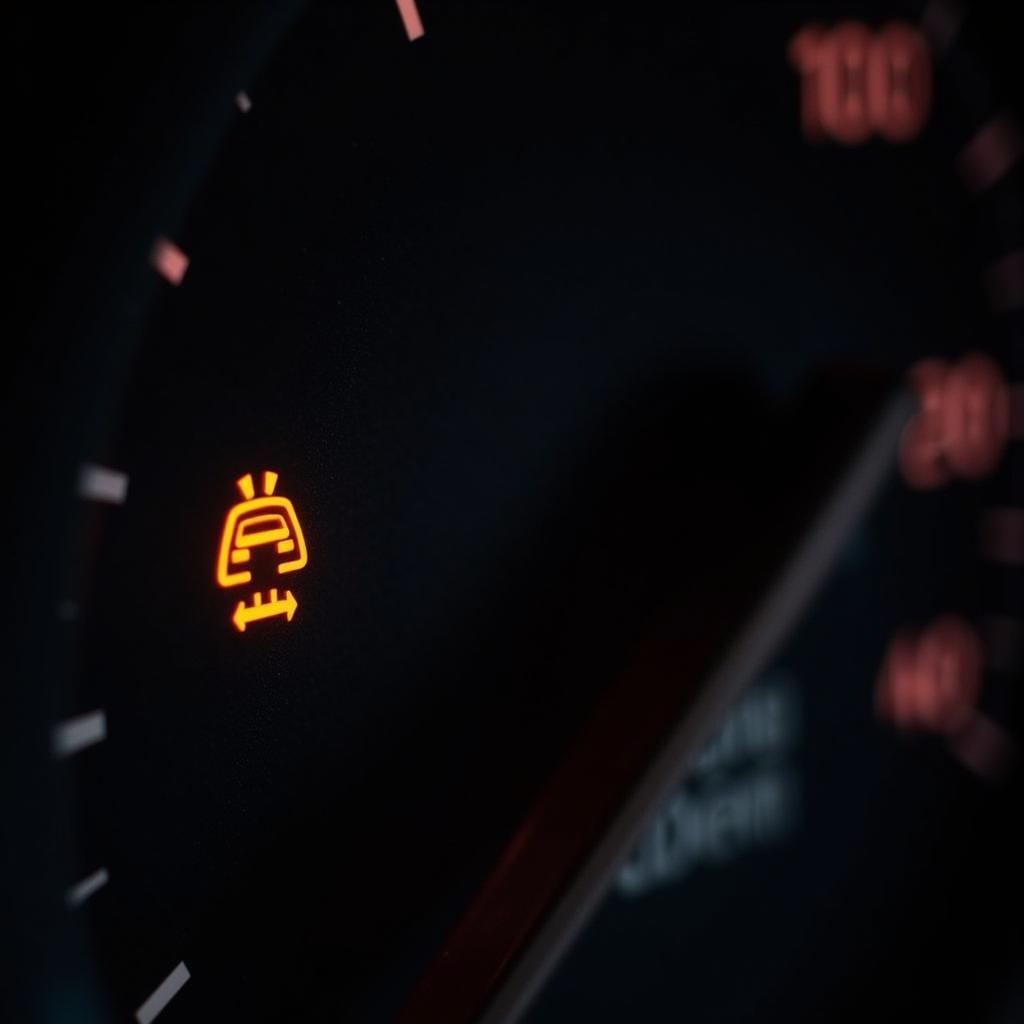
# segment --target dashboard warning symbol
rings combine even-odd
[[[236,482],[244,499],[233,506],[228,512],[221,535],[216,571],[217,583],[224,589],[253,583],[252,558],[253,549],[273,545],[276,555],[285,557],[276,564],[277,575],[293,572],[305,567],[308,559],[305,541],[293,504],[289,499],[274,494],[279,474],[267,470],[262,477],[263,495],[256,498],[253,477],[248,473]],[[264,594],[258,587],[251,593],[249,603],[239,601],[231,618],[232,624],[243,633],[250,623],[281,615],[289,622],[293,619],[298,603],[291,591],[273,587]]]

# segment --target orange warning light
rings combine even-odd
[[[274,494],[278,478],[278,473],[267,471],[263,473],[263,496],[256,498],[253,477],[248,473],[236,482],[244,499],[229,509],[222,532],[216,568],[217,583],[225,588],[252,583],[253,572],[244,566],[251,564],[252,548],[273,545],[277,555],[288,556],[276,565],[278,575],[302,569],[307,563],[307,547],[292,502],[288,499]],[[232,623],[243,633],[249,623],[280,615],[291,621],[297,607],[297,601],[290,590],[283,590],[283,597],[278,598],[278,588],[271,588],[265,597],[258,589],[252,593],[250,605],[240,600],[232,617]]]

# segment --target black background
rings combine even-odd
[[[57,780],[28,778],[19,801],[55,785],[75,812],[48,833],[46,860],[66,881],[107,863],[114,881],[78,921],[90,953],[55,984],[56,955],[41,953],[26,975],[85,1019],[91,998],[127,1015],[181,957],[194,975],[166,1019],[249,1014],[300,1020],[331,1011],[385,1018],[395,1009],[557,762],[565,743],[697,546],[735,543],[730,535],[691,533],[720,499],[694,470],[711,452],[755,478],[741,441],[827,362],[856,360],[898,375],[915,357],[988,339],[975,265],[993,243],[969,211],[948,159],[995,100],[939,108],[924,141],[909,148],[809,149],[796,132],[797,82],[783,55],[807,8],[617,12],[583,5],[423,4],[428,38],[408,48],[391,5],[354,12],[330,5],[303,12],[153,7],[54,25],[20,15],[14,33],[29,217],[17,298],[32,321],[9,408],[26,468],[44,451],[58,492],[82,457],[128,469],[130,503],[73,525],[32,570],[26,620],[71,586],[85,611],[73,638],[34,665],[47,684],[47,719],[105,706],[111,738]],[[815,1020],[918,1013],[959,1020],[999,997],[1009,956],[1012,851],[1003,832],[1009,795],[969,779],[936,742],[904,746],[870,719],[870,684],[890,630],[954,606],[973,614],[990,600],[967,539],[983,494],[972,488],[911,497],[894,486],[860,538],[861,562],[839,574],[781,660],[804,686],[806,829],[786,847],[623,907],[611,900],[536,1010],[537,1019]],[[296,620],[238,636],[227,622],[236,598],[213,587],[213,556],[236,476],[275,468],[305,527],[311,563],[288,581],[300,602]],[[182,289],[152,280],[144,255],[156,232],[169,232],[193,259]],[[748,486],[751,544],[761,508],[786,497]],[[255,103],[243,118],[231,104],[243,86]]]

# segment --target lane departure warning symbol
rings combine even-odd
[[[304,537],[291,500],[274,494],[278,473],[267,471],[263,474],[263,496],[256,498],[253,477],[248,473],[236,482],[245,500],[236,503],[228,512],[222,532],[218,555],[216,576],[219,586],[227,588],[253,583],[252,550],[270,544],[278,556],[285,556],[276,565],[278,575],[301,570],[307,563],[307,551]],[[249,604],[240,600],[231,618],[238,631],[244,632],[250,623],[281,615],[291,622],[298,604],[290,589],[285,589],[280,597],[278,588],[270,588],[265,594],[258,588],[252,591]]]

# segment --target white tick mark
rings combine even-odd
[[[190,978],[190,973],[184,962],[180,962],[136,1011],[135,1016],[138,1024],[150,1024],[166,1007]]]
[[[123,504],[127,496],[129,479],[126,473],[86,462],[80,467],[78,485],[78,496],[83,499],[114,504]]]
[[[52,735],[52,750],[55,757],[62,758],[70,756],[85,748],[103,741],[106,737],[106,719],[104,710],[97,710],[61,722],[54,727]]]
[[[109,881],[109,874],[105,868],[100,868],[67,890],[65,898],[67,906],[71,909],[75,909],[79,907]]]

